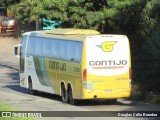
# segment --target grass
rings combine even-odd
[[[10,111],[8,112],[12,111],[16,111],[16,110],[15,106],[2,102],[0,102],[0,110],[0,114],[2,114],[1,112]],[[0,117],[0,120],[37,120],[35,118],[29,117]],[[0,116],[1,116],[2,115],[0,115]]]
[[[0,111],[13,111],[15,109],[13,105],[11,105],[4,103],[0,102]]]

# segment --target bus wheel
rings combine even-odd
[[[68,93],[69,103],[72,105],[76,105],[77,104],[77,100],[73,98],[73,94],[72,89],[70,86],[68,89]]]
[[[68,94],[66,89],[65,88],[64,84],[62,84],[61,87],[61,93],[62,101],[63,103],[67,103],[68,101]]]
[[[37,93],[34,89],[33,91],[32,79],[30,77],[28,82],[29,86],[28,88],[29,90],[29,94],[31,95],[35,95]]]

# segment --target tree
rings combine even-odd
[[[1,0],[0,2],[0,6],[7,7],[12,5],[16,3],[19,3],[20,0]]]
[[[29,22],[31,21],[35,21],[39,18],[45,17],[46,18],[51,19],[64,21],[64,26],[78,27],[81,28],[90,28],[101,30],[103,26],[104,23],[105,25],[105,17],[103,14],[103,8],[107,6],[107,1],[105,0],[93,0],[95,1],[89,0],[55,0],[33,0],[24,0],[19,3],[20,4],[13,5],[9,8],[11,9],[17,13],[17,19],[21,19]]]
[[[149,91],[151,91],[157,94],[160,94],[160,84],[159,79],[160,81],[159,73],[159,69],[160,65],[159,60],[160,62],[160,33],[160,18],[159,14],[160,8],[160,4],[156,2],[158,1],[156,0],[147,1],[141,12],[141,18],[140,16],[139,26],[138,28],[139,34],[137,35],[142,36],[142,41],[141,48],[139,48],[139,50],[136,55],[136,59],[135,63],[138,65],[133,64],[137,67],[135,67],[135,71],[137,71],[134,76],[135,78],[135,82],[140,84],[141,90],[142,91],[145,93]]]
[[[19,0],[1,0],[0,3],[0,7],[4,7],[5,9],[5,13],[7,16],[7,10],[8,6],[12,6],[11,5],[19,2]]]

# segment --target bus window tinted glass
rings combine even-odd
[[[76,42],[75,45],[75,60],[76,62],[80,62],[81,61],[82,47],[82,43],[78,42]]]
[[[60,41],[58,40],[54,40],[52,41],[51,52],[51,57],[58,59],[60,58]]]
[[[44,38],[35,38],[35,55],[38,56],[42,56],[43,48],[42,50],[43,46],[43,42],[42,39]]]
[[[67,60],[67,48],[68,42],[66,41],[61,41],[60,44],[60,59]]]
[[[75,47],[74,42],[69,42],[67,50],[67,60],[70,61],[74,61],[75,49]]]
[[[41,38],[46,40],[43,40],[43,56],[47,57],[51,57],[51,45],[52,41],[49,39]]]
[[[35,40],[34,37],[30,37],[28,43],[27,54],[33,55],[34,53],[35,44]]]

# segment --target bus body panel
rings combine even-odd
[[[61,84],[64,83],[66,90],[68,87],[68,85],[71,85],[74,99],[88,99],[101,98],[110,99],[126,97],[130,96],[131,87],[130,80],[131,82],[130,74],[131,64],[130,55],[130,51],[129,42],[126,36],[122,35],[88,35],[84,36],[80,35],[76,36],[69,33],[69,35],[49,35],[42,32],[33,32],[29,33],[25,33],[23,37],[25,37],[23,41],[22,37],[22,45],[20,65],[20,85],[23,87],[28,88],[28,78],[31,77],[33,84],[33,89],[40,91],[54,94],[61,95]],[[50,50],[49,56],[44,53]],[[49,47],[44,48],[45,44],[50,45]],[[56,52],[58,46],[59,53]],[[72,38],[70,41],[70,37]],[[34,41],[33,43],[30,41]]]
[[[33,89],[36,90],[44,92],[52,93],[53,94],[55,93],[51,86],[50,82],[47,75],[47,71],[46,71],[42,69],[38,69],[41,67],[36,65],[36,64],[40,62],[39,61],[43,61],[43,58],[39,58],[40,59],[38,60],[36,59],[39,59],[36,57],[32,57],[34,56],[27,55],[26,60],[26,68],[25,73],[26,77],[25,75],[26,86],[25,84],[26,88],[30,87],[28,85],[28,77],[31,77],[32,81]],[[41,66],[43,66],[44,63],[43,62],[40,64],[42,64]]]
[[[52,89],[56,92],[54,93],[60,95],[60,86],[62,82],[64,82],[67,89],[67,84],[69,83],[71,84],[74,91],[74,97],[80,99],[81,89],[81,68],[80,63],[75,63],[67,61],[60,60],[50,59],[47,58],[45,61],[46,66],[46,70],[48,71],[49,80],[50,80],[52,84]]]
[[[131,64],[130,57],[129,42],[126,36],[118,35],[112,36],[114,35],[103,35],[101,36],[91,36],[86,38],[85,47],[86,53],[83,55],[86,56],[82,59],[84,59],[83,70],[85,69],[88,72],[86,73],[87,79],[82,83],[84,83],[83,90],[83,99],[104,98],[115,98],[128,97],[130,96],[131,86],[130,72]]]
[[[60,86],[62,82],[64,82],[66,87],[67,87],[69,83],[72,87],[73,89],[73,96],[78,99],[81,99],[82,94],[81,75],[81,66],[80,62],[75,61],[80,58],[77,55],[74,61],[74,59],[69,61],[59,59],[50,57],[44,57],[42,52],[38,55],[32,55],[33,53],[31,52],[35,52],[38,50],[32,50],[33,48],[37,46],[33,44],[36,44],[40,46],[42,46],[38,44],[43,41],[45,44],[48,39],[48,38],[37,37],[28,35],[27,37],[25,33],[25,35],[26,39],[22,40],[23,49],[26,51],[24,55],[26,57],[21,57],[20,64],[20,71],[24,68],[25,69],[23,72],[20,72],[20,84],[22,88],[23,87],[28,88],[28,78],[31,77],[32,79],[33,89],[39,91],[50,93],[54,94],[61,95],[61,93]],[[69,45],[68,48],[72,48],[70,47],[73,46],[74,41],[73,40],[69,41],[67,40],[68,45]],[[77,52],[78,53],[79,53],[77,43],[83,43],[79,41],[76,41],[75,48]],[[67,41],[64,39],[58,39],[59,42],[63,45],[63,43]],[[53,38],[49,38],[49,41],[56,41],[58,40]],[[25,45],[23,41],[27,41],[25,43]],[[72,55],[68,56],[72,58]],[[33,43],[30,41],[34,41]],[[61,47],[60,45],[60,49],[62,49]],[[74,51],[69,50],[72,52]],[[55,46],[57,46],[56,43]]]

